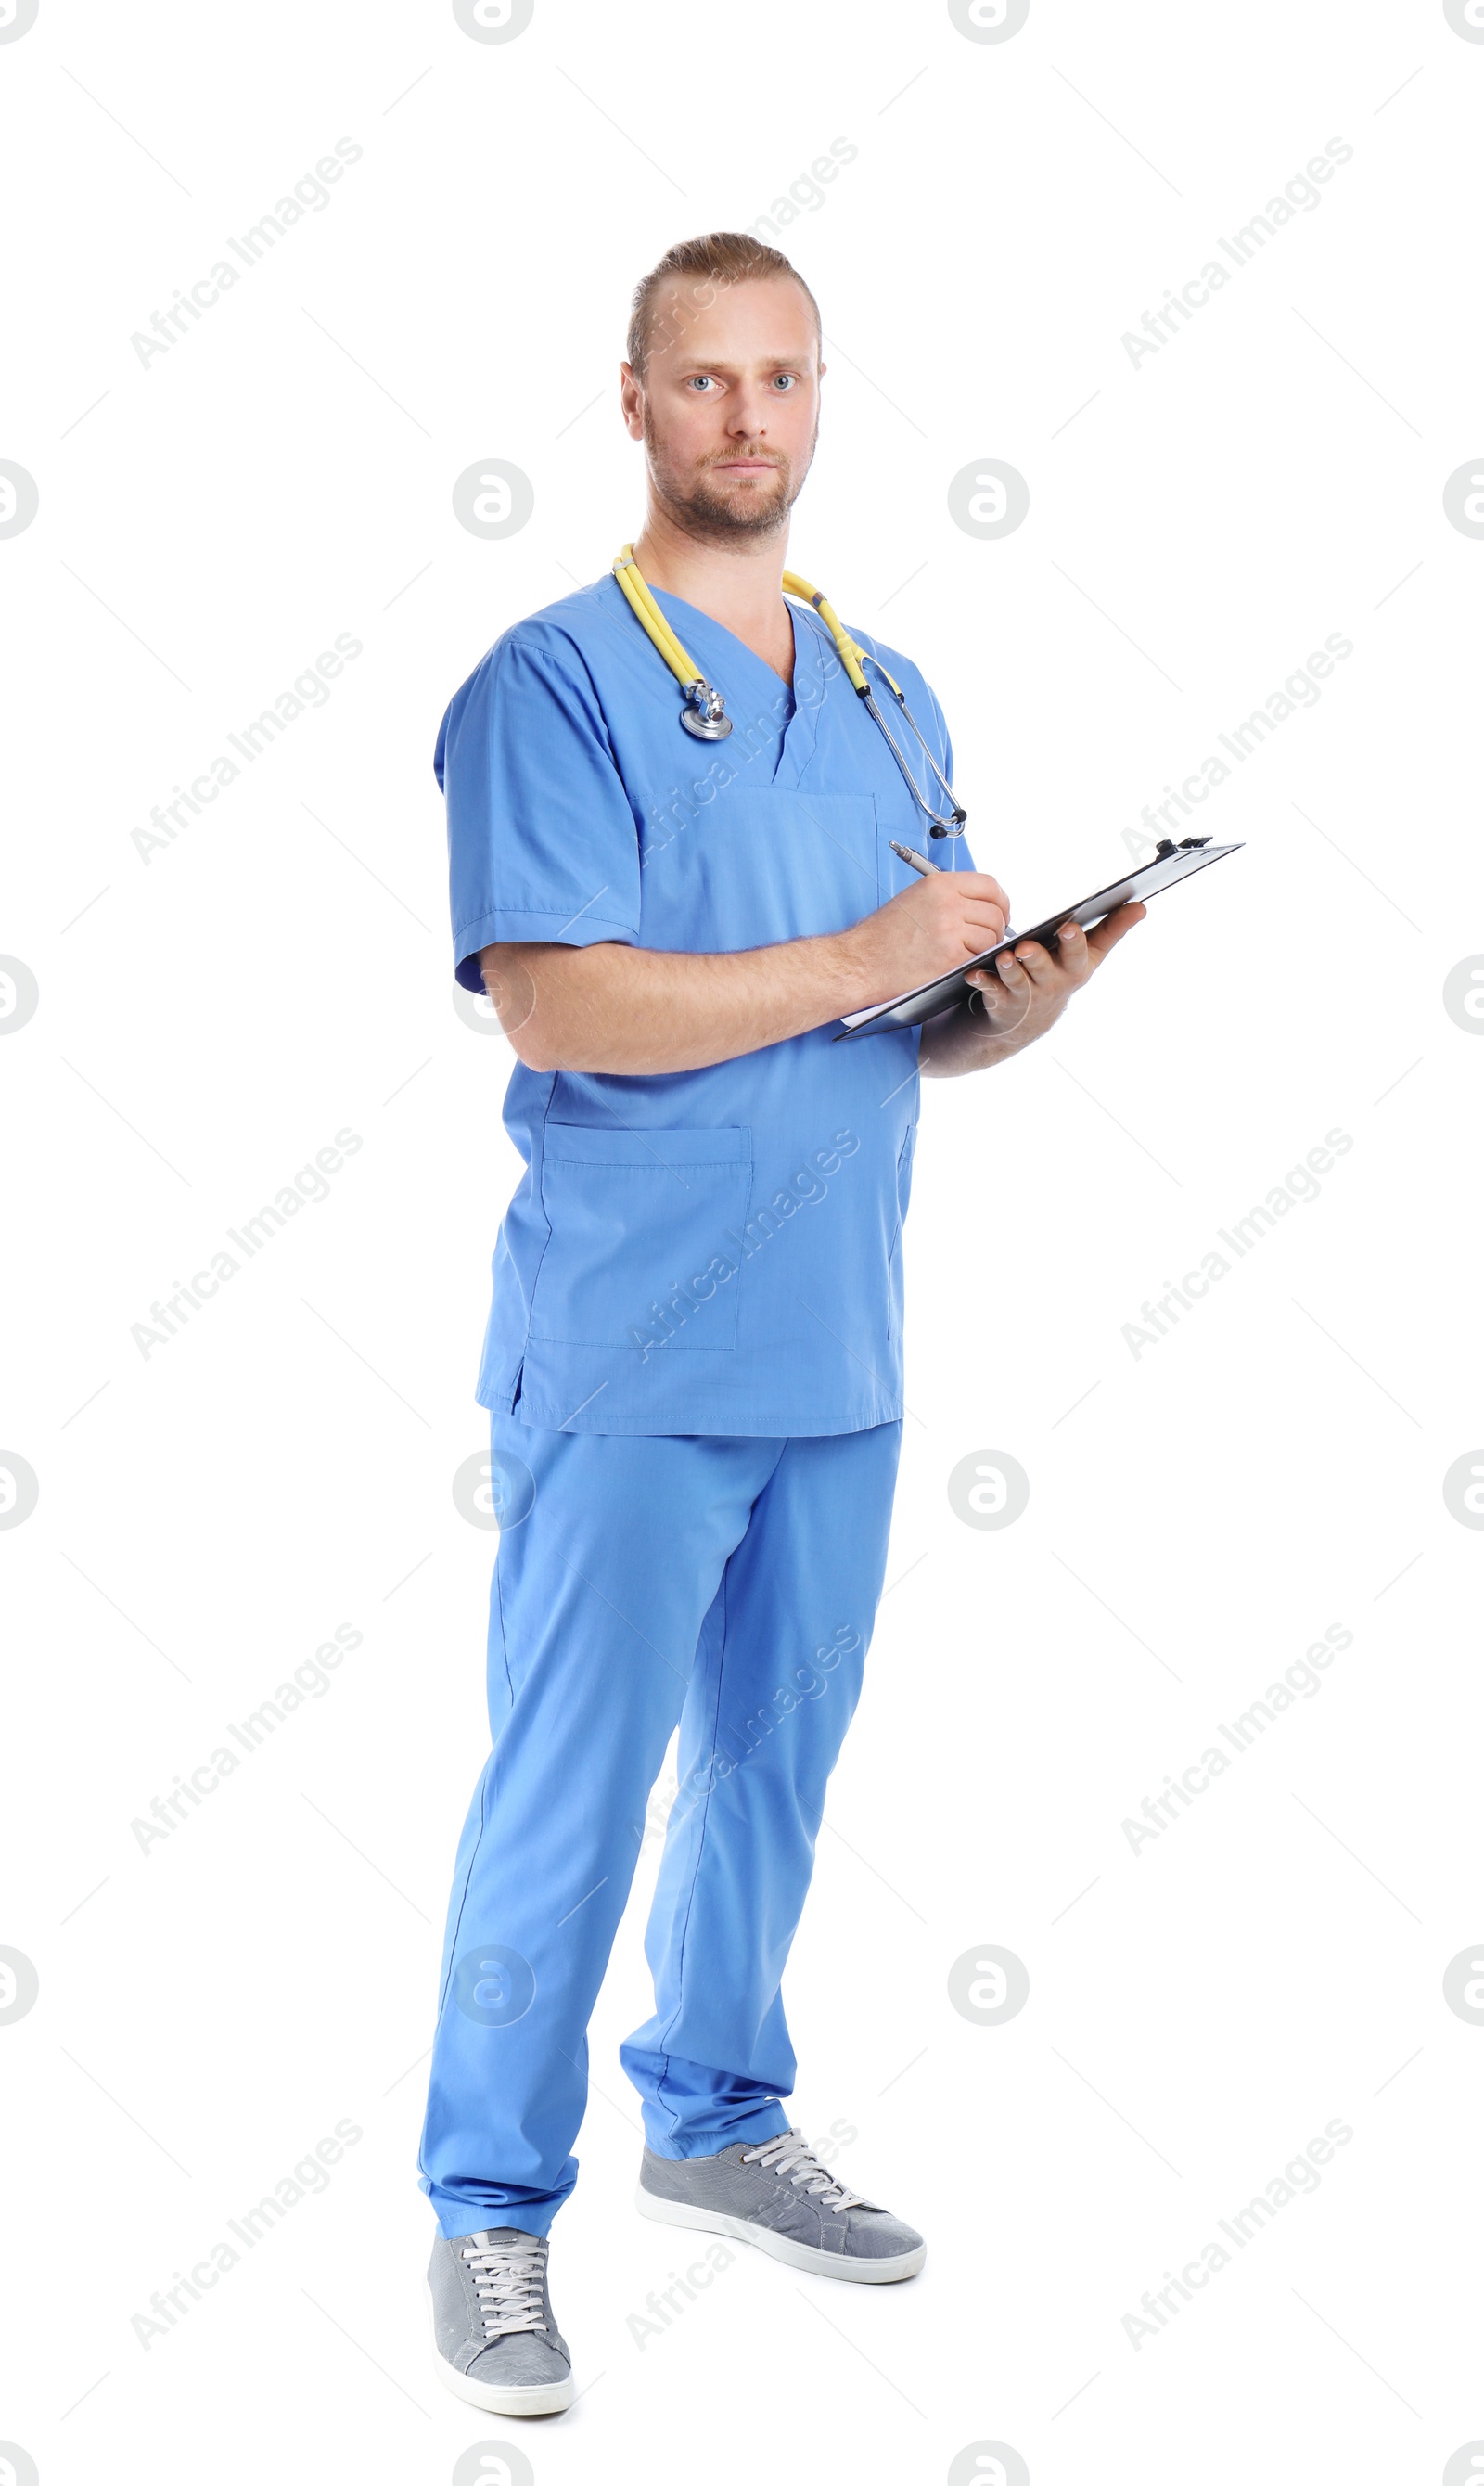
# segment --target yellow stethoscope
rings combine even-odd
[[[961,836],[968,818],[912,714],[900,686],[879,661],[859,647],[842,626],[826,597],[799,575],[785,569],[782,582],[784,592],[802,599],[818,614],[829,632],[846,677],[887,740],[916,804],[926,816],[930,837]],[[674,677],[685,698],[679,723],[698,739],[721,739],[730,733],[732,721],[725,712],[724,701],[681,645],[638,568],[630,542],[622,547],[613,566],[614,575],[638,621]],[[922,750],[949,806],[947,815],[923,795],[875,699],[864,668],[868,662],[881,675]]]

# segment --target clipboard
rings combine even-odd
[[[844,1016],[835,1043],[879,1032],[911,1028],[977,992],[965,981],[968,969],[987,967],[1021,940],[1032,939],[1056,953],[1058,926],[1073,919],[1086,930],[1127,902],[1143,900],[1220,859],[1240,850],[1244,841],[1214,845],[1209,838],[1190,838],[1179,842],[1161,841],[1154,858],[1113,884],[1020,931],[1009,931],[997,946],[966,961],[963,967],[880,1005]]]

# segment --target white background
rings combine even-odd
[[[970,2445],[1009,2444],[1036,2481],[1434,2480],[1484,2429],[1478,2227],[1483,2031],[1443,2002],[1444,1967],[1484,1934],[1478,1831],[1479,1534],[1444,1507],[1443,1473],[1484,1440],[1477,1304],[1479,1030],[1443,1009],[1443,977],[1484,948],[1476,794],[1479,544],[1444,516],[1444,482],[1481,450],[1476,291],[1484,50],[1431,5],[1260,0],[1240,12],[1039,1],[1008,41],[971,41],[941,6],[703,10],[545,0],[514,41],[472,41],[447,7],[42,5],[0,57],[11,378],[0,449],[38,482],[38,517],[0,547],[9,702],[5,951],[38,979],[39,1008],[6,1041],[10,1346],[0,1439],[40,1479],[34,1515],[0,1537],[8,1610],[1,1941],[36,1965],[39,2002],[0,2032],[7,2172],[0,2430],[41,2477],[447,2479],[471,2445],[516,2441],[539,2479],[943,2478]],[[518,1171],[498,1120],[508,1053],[455,1015],[432,744],[446,700],[508,623],[599,573],[641,514],[641,463],[618,418],[617,370],[632,283],[678,236],[755,221],[839,136],[859,153],[781,235],[825,309],[825,425],[790,555],[853,622],[911,650],[943,698],[976,850],[1028,921],[1124,867],[1123,832],[1334,632],[1354,652],[1212,799],[1198,824],[1247,850],[1166,898],[1037,1051],[988,1077],[926,1086],[908,1248],[909,1412],[887,1596],[786,1986],[806,2131],[854,2127],[839,2171],[927,2231],[928,2266],[909,2287],[840,2289],[745,2254],[655,2339],[629,2327],[676,2254],[630,2207],[640,2133],[615,2046],[646,2007],[640,1934],[658,1850],[649,1840],[596,2016],[580,2188],[555,2229],[554,2292],[584,2396],[560,2421],[481,2420],[440,2389],[421,2300],[433,2222],[413,2178],[443,1911],[457,1830],[486,1746],[482,1672],[491,1535],[458,1514],[451,1478],[488,1440],[473,1393],[495,1228]],[[365,1637],[333,1684],[146,1856],[129,1826],[344,1621]],[[331,695],[148,864],[129,834],[343,632],[364,644]],[[166,1345],[142,1358],[130,1327],[345,1126],[364,1141],[329,1188]],[[331,196],[147,370],[128,342],[344,135],[365,151]],[[1355,1637],[1309,1696],[1137,1856],[1121,1827],[1333,1622]],[[130,2324],[343,2117],[362,2128],[330,2180],[146,2350]],[[1120,341],[1335,136],[1354,157],[1161,351],[1133,366]],[[1322,2179],[1138,2347],[1123,2323],[1333,2118],[1352,2128]],[[1122,1330],[1334,1128],[1351,1149],[1177,1327],[1135,1357]],[[532,478],[536,514],[508,541],[480,541],[452,513],[453,478],[494,456]],[[952,1963],[992,1943],[1026,1962],[1031,2000],[1005,2026],[977,2026],[948,2001]],[[954,526],[948,483],[985,456],[1026,476],[1031,514],[998,542]],[[947,1477],[979,1450],[1022,1463],[1030,1507],[1003,1532],[955,1518]]]

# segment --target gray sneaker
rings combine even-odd
[[[451,2239],[436,2237],[426,2281],[439,2373],[447,2388],[466,2403],[486,2412],[509,2416],[541,2416],[564,2411],[573,2400],[569,2351],[555,2325],[547,2283],[548,2239],[507,2226]]]
[[[659,2222],[714,2232],[755,2246],[795,2268],[841,2279],[880,2283],[910,2278],[922,2268],[926,2247],[921,2234],[875,2203],[847,2190],[822,2167],[798,2127],[754,2147],[740,2141],[714,2155],[679,2161],[663,2158],[646,2146],[636,2199],[641,2213]]]

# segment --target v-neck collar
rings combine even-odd
[[[709,640],[717,654],[705,657],[707,677],[721,693],[736,731],[762,720],[777,726],[776,699],[791,695],[781,676],[725,624],[670,591],[656,588],[651,591],[675,625],[681,640],[699,656]],[[791,600],[784,598],[795,639],[791,712],[779,739],[772,783],[780,787],[796,787],[814,753],[817,710],[821,694],[814,632],[802,621]]]

